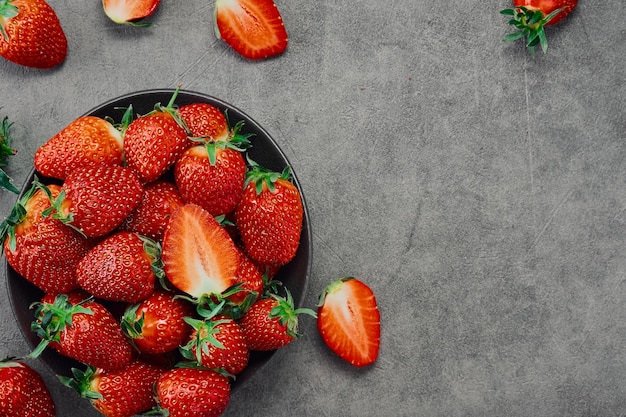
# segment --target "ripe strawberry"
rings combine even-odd
[[[65,60],[67,53],[67,40],[56,13],[45,0],[0,0],[0,56],[19,65],[42,69],[47,69],[57,66]]]
[[[177,161],[174,168],[175,181],[183,200],[187,203],[193,203],[199,205],[214,216],[224,215],[233,211],[241,199],[247,168],[241,150],[235,142],[227,141],[210,141],[203,145],[197,145],[187,149]]]
[[[42,212],[50,207],[50,200],[44,192],[33,185],[20,199],[15,205],[9,215],[0,226],[0,246],[3,250],[8,263],[19,275],[45,292],[66,292],[78,287],[76,276],[76,266],[89,249],[90,245],[86,238],[76,231],[55,219],[42,217]],[[49,191],[54,198],[61,192],[61,186],[53,184],[49,186]]]
[[[0,416],[56,417],[55,405],[47,387],[40,374],[24,362],[20,360],[16,360],[12,358],[8,358],[0,361]]]
[[[504,41],[514,41],[521,38],[526,37],[526,45],[531,55],[535,56],[535,46],[540,45],[544,53],[547,51],[547,40],[545,35],[544,26],[554,25],[560,22],[572,12],[577,5],[578,0],[513,0],[513,8],[502,10],[501,14],[512,17],[508,23],[517,29],[516,31],[504,37]]]
[[[215,0],[215,29],[216,37],[223,40],[238,53],[247,59],[260,59],[281,54],[287,48],[288,38],[280,12],[273,0]]]
[[[45,142],[36,152],[34,158],[34,165],[38,172],[45,176],[64,180],[71,171],[80,166],[104,164],[115,165],[121,165],[123,161],[123,149],[121,132],[106,119],[93,116],[86,116],[76,119]]]
[[[103,0],[103,8],[106,15],[114,22],[120,24],[128,24],[134,26],[149,26],[150,24],[143,21],[143,19],[152,15],[156,10],[160,4],[160,0]]]
[[[189,130],[192,137],[202,137],[209,138],[215,141],[222,140],[227,140],[229,135],[229,128],[227,119],[220,109],[208,103],[194,103],[182,106],[177,110],[181,118]]]
[[[0,188],[4,188],[19,195],[19,190],[12,184],[12,180],[8,175],[1,167],[6,166],[8,157],[16,154],[15,150],[11,148],[11,142],[10,129],[13,124],[8,118],[6,115],[0,124]]]
[[[132,231],[157,241],[161,241],[168,220],[171,213],[176,209],[184,204],[180,195],[176,187],[173,183],[162,181],[156,181],[145,186],[143,195],[139,204],[121,224],[119,229]]]
[[[176,297],[174,293],[155,289],[154,293],[140,303],[128,307],[123,316],[121,322],[123,331],[141,353],[152,355],[170,352],[176,349],[186,341],[191,331],[191,327],[184,322],[184,318],[193,315],[194,311],[192,305],[184,299]]]
[[[54,295],[49,293],[43,297],[41,302],[34,304],[35,312],[35,319],[30,327],[42,341],[30,355],[37,358],[48,345],[62,354],[85,364],[109,370],[121,369],[132,361],[132,347],[122,332],[119,324],[110,312],[101,304],[90,299],[77,303],[76,298],[65,294]]]
[[[195,204],[188,204],[181,207],[172,213],[165,232],[162,247],[162,260],[165,273],[169,281],[180,290],[194,297],[198,298],[210,294],[218,294],[235,284],[235,275],[239,260],[236,247],[223,227],[205,210]]]
[[[253,304],[246,313],[238,322],[243,330],[249,350],[260,351],[274,350],[285,346],[299,336],[298,331],[298,315],[303,314],[315,316],[314,312],[308,309],[303,308],[295,309],[291,294],[287,290],[287,296],[284,298],[272,293],[268,298],[261,298]]]
[[[227,295],[226,298],[232,304],[240,306],[241,309],[245,310],[264,293],[265,282],[263,276],[256,266],[243,251],[239,250],[239,261],[237,270],[235,280],[238,285],[232,293]],[[236,314],[235,318],[238,318],[238,314]]]
[[[156,104],[153,111],[137,118],[130,123],[124,133],[124,150],[128,166],[136,170],[142,182],[146,183],[154,181],[163,175],[175,162],[190,144],[187,138],[188,136],[184,123],[174,108],[174,103],[179,90],[176,90],[167,106],[163,107],[160,103]]]
[[[165,411],[169,417],[218,417],[227,409],[230,399],[230,386],[228,378],[215,371],[195,368],[174,368],[164,373],[158,380],[156,385],[157,401],[160,408]]]
[[[186,359],[194,361],[199,365],[206,368],[221,369],[233,375],[239,374],[247,367],[250,354],[243,331],[234,319],[218,314],[213,314],[202,320],[190,318],[184,319],[193,329],[190,337],[186,345],[182,346],[181,353]],[[218,313],[218,308],[212,313]]]
[[[52,209],[44,213],[71,225],[90,237],[96,237],[103,236],[113,231],[134,210],[141,200],[143,189],[135,171],[125,167],[101,164],[96,166],[80,166],[73,170],[67,177],[62,187],[63,193],[54,200]]]
[[[285,168],[282,173],[272,172],[252,162],[252,168],[247,175],[246,184],[242,198],[235,212],[235,218],[245,250],[252,259],[260,264],[281,266],[286,264],[295,257],[299,244],[303,218],[303,205],[300,193],[294,184],[289,181],[290,173],[289,167]]]
[[[100,299],[133,303],[143,300],[152,294],[157,274],[162,274],[159,270],[159,246],[152,240],[127,231],[119,231],[108,236],[91,249],[78,264],[76,271],[76,278],[79,285],[94,296]]]
[[[59,378],[64,385],[75,390],[84,398],[88,399],[94,408],[107,417],[130,417],[151,409],[156,406],[153,388],[160,376],[166,371],[162,368],[139,360],[135,360],[126,366],[117,370],[107,371],[99,368],[89,367],[84,371],[72,367],[73,378],[61,376]]]
[[[366,284],[359,280],[351,277],[346,277],[333,282],[326,287],[320,299],[318,307],[318,317],[317,326],[322,338],[329,348],[345,360],[355,366],[360,367],[371,364],[377,359],[380,341],[380,315],[374,293]]]

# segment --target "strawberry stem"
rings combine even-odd
[[[541,10],[537,9],[530,9],[523,6],[513,8],[505,9],[500,12],[503,15],[512,17],[508,22],[512,26],[518,30],[514,32],[506,35],[503,39],[505,42],[509,42],[526,37],[526,46],[531,56],[535,57],[535,48],[538,44],[545,54],[548,48],[547,39],[545,33],[544,26],[563,10],[562,8],[557,9],[545,16]]]

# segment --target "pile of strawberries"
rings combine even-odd
[[[231,380],[248,366],[251,351],[269,351],[285,346],[297,337],[298,314],[316,314],[309,309],[296,309],[289,290],[271,277],[294,258],[299,245],[303,219],[302,197],[290,178],[289,168],[274,173],[246,157],[251,135],[243,133],[243,121],[230,126],[224,113],[208,103],[194,103],[178,107],[175,103],[178,89],[166,106],[156,103],[153,112],[135,116],[130,105],[120,123],[114,124],[107,118],[86,116],[76,119],[36,150],[34,163],[38,175],[0,227],[0,240],[8,263],[17,273],[46,293],[34,307],[32,329],[42,341],[29,356],[36,357],[49,347],[86,365],[62,381],[88,399],[106,416],[130,416],[152,409],[166,410],[171,417],[182,415],[218,416],[228,407]]]

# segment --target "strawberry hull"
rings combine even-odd
[[[244,121],[243,132],[253,134],[250,140],[252,147],[246,151],[250,158],[269,169],[280,171],[289,163],[284,153],[266,131],[255,121],[238,109],[216,98],[199,93],[180,90],[176,100],[177,106],[195,103],[208,103],[223,111],[227,110],[230,120],[236,121],[240,120]],[[23,334],[32,349],[39,343],[39,338],[29,329],[33,318],[32,312],[29,308],[30,304],[41,299],[43,293],[16,273],[3,259],[0,268],[0,277],[6,277],[8,285],[10,300],[15,317]],[[285,284],[291,292],[297,308],[302,305],[307,288],[310,274],[312,249],[308,211],[303,197],[304,215],[300,243],[295,258],[288,264],[282,267],[275,278]],[[145,91],[126,95],[107,102],[84,114],[102,117],[109,116],[118,123],[121,119],[125,107],[131,104],[136,114],[144,114],[153,110],[155,103],[168,103],[175,89],[162,89]],[[55,374],[71,376],[71,367],[83,367],[76,361],[63,357],[52,349],[46,349],[40,357],[46,366]],[[235,390],[270,361],[275,352],[252,352],[246,369],[238,376],[231,386]],[[33,169],[23,189],[27,190],[36,174],[42,183],[61,183],[57,180],[43,177]],[[300,185],[292,168],[292,181],[302,193]],[[166,178],[173,179],[171,170],[165,173]],[[113,303],[113,311],[117,304]]]

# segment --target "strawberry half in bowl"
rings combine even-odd
[[[278,299],[292,303],[293,310],[301,312],[311,268],[312,251],[309,215],[301,188],[286,156],[267,132],[250,117],[232,105],[211,96],[186,90],[161,89],[136,92],[105,102],[76,119],[94,117],[100,120],[76,128],[80,135],[70,132],[72,124],[57,130],[67,144],[93,130],[118,139],[121,150],[111,163],[91,162],[80,164],[74,155],[40,155],[52,138],[37,151],[33,170],[18,199],[18,204],[39,195],[45,202],[23,203],[36,219],[54,219],[54,226],[29,218],[30,228],[41,234],[29,240],[31,253],[23,253],[20,260],[6,254],[11,240],[6,238],[1,273],[6,276],[10,301],[20,329],[33,351],[54,374],[72,378],[72,369],[105,368],[113,356],[118,364],[139,360],[170,368],[182,362],[200,364],[203,369],[227,369],[231,377],[230,387],[234,390],[269,363],[277,348],[249,350],[239,367],[207,361],[194,341],[200,325],[212,321],[224,326],[227,319],[240,323],[258,300]],[[94,302],[102,306],[113,321],[114,332],[123,333],[124,341],[106,340],[103,345],[129,344],[130,351],[124,346],[109,355],[108,361],[75,354],[75,347],[64,347],[49,328],[51,305],[89,309],[80,317],[92,316],[104,321],[97,311],[88,307]],[[148,321],[147,300],[158,292],[176,295],[175,300],[187,304],[180,315],[186,317],[187,333],[167,349],[161,347],[167,343],[159,339],[154,350],[146,349],[138,319]],[[206,192],[194,185],[210,172],[190,173],[199,153],[215,167],[223,158],[227,167],[240,166],[229,153],[241,153],[245,169],[233,188],[241,194],[235,198],[220,195],[223,185]],[[264,207],[264,211],[285,211],[281,206],[262,206],[277,201],[294,201],[278,223],[279,234],[290,236],[290,243],[273,240],[261,242],[255,208]],[[127,253],[132,246],[150,255],[146,286],[138,265],[114,278],[101,276],[105,270],[115,269],[119,259],[136,259]],[[115,193],[123,193],[119,201],[107,202],[99,213],[88,213],[78,202],[103,193],[97,187],[108,187],[115,182]],[[182,145],[148,145],[148,151],[139,149],[135,142],[151,135],[169,142],[182,125],[185,138]],[[171,207],[170,211],[160,217],[162,225],[147,224],[145,211],[139,209],[151,199],[157,201],[153,207]],[[150,113],[169,118],[170,128],[149,120],[132,125]],[[177,155],[165,164],[163,155],[154,156],[163,147],[174,149]],[[252,290],[243,277],[250,268],[254,269],[256,290]],[[56,264],[68,246],[76,257]],[[175,204],[160,197],[165,191],[176,193]],[[95,126],[102,118],[111,124],[106,128]],[[258,191],[275,197],[262,202]],[[210,106],[216,117],[204,115],[206,105]],[[214,119],[224,119],[227,127],[217,126]],[[61,339],[69,338],[70,329],[62,330]],[[298,224],[296,233],[288,224],[295,219]],[[18,237],[15,244],[18,252],[22,240]],[[97,259],[103,252],[109,261]],[[40,342],[47,337],[52,338],[46,345]],[[129,311],[135,321],[128,322]],[[32,248],[38,238],[40,247]],[[113,126],[114,132],[102,133]],[[125,212],[118,206],[129,205]],[[88,335],[80,343],[89,343]],[[72,213],[69,220],[62,215]]]

